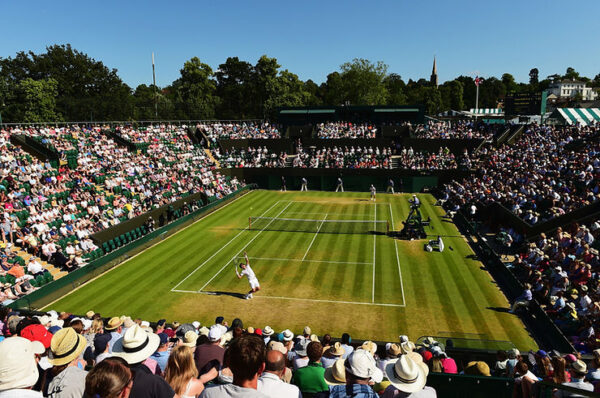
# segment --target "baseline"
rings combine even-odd
[[[257,296],[254,296],[253,300],[256,299],[276,299],[285,300],[302,301],[309,302],[328,303],[339,304],[362,305],[378,306],[391,307],[396,307],[401,308],[405,307],[405,304],[380,303],[364,302],[360,302],[337,300],[318,299],[306,298],[289,297],[281,296],[268,296],[261,295]],[[172,290],[172,292],[181,293],[203,294],[206,295],[218,295],[218,293],[202,291],[180,290]]]

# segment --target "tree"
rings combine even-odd
[[[349,101],[352,105],[377,105],[387,103],[388,93],[384,83],[387,72],[388,66],[380,60],[374,64],[367,59],[357,58],[340,66],[345,96],[345,101]]]
[[[529,73],[529,84],[532,86],[537,86],[539,82],[539,70],[536,68],[532,68]]]
[[[391,73],[384,78],[384,85],[388,94],[388,98],[387,105],[403,105],[407,103],[407,97],[404,92],[406,85],[399,74]]]
[[[425,94],[424,101],[426,113],[430,115],[434,115],[440,112],[442,108],[442,99],[440,91],[437,87],[424,87],[424,92]]]
[[[502,84],[503,84],[505,89],[505,93],[509,93],[518,91],[517,90],[517,84],[515,80],[514,76],[508,73],[504,73],[501,78]]]
[[[346,98],[344,85],[342,75],[337,71],[329,74],[325,83],[321,87],[324,92],[324,103],[327,105],[336,106],[343,105]]]
[[[310,79],[304,83],[304,90],[309,94],[309,98],[307,104],[309,106],[319,106],[323,104],[322,91],[320,87]]]
[[[218,117],[226,119],[242,119],[254,117],[252,106],[252,102],[247,99],[252,97],[253,66],[245,61],[240,61],[238,57],[228,57],[226,62],[220,65],[214,74],[216,79],[216,95],[220,98],[220,102],[217,113]]]
[[[265,115],[271,117],[275,116],[275,111],[277,107],[292,106],[306,106],[310,98],[310,93],[305,90],[305,85],[298,77],[298,76],[286,70],[280,72],[276,79],[271,81],[272,86],[268,90],[270,95],[266,100],[264,104],[264,109]]]
[[[464,87],[462,83],[456,79],[452,81],[447,81],[441,86],[439,88],[442,100],[442,110],[462,110],[465,106],[463,98]]]
[[[580,80],[580,76],[578,72],[573,68],[572,67],[568,67],[564,76],[563,77],[564,79],[569,80]]]
[[[30,78],[25,78],[19,82],[16,92],[16,102],[20,105],[13,110],[15,120],[32,123],[60,121],[61,117],[56,111],[56,100],[58,83],[53,79],[48,79],[34,80]]]
[[[181,77],[173,83],[173,89],[175,92],[175,104],[177,117],[184,119],[193,119],[197,120],[214,118],[215,113],[215,109],[218,103],[218,97],[215,96],[216,84],[212,78],[213,72],[209,65],[202,63],[198,57],[194,57],[185,62],[183,67],[180,71]]]
[[[251,83],[253,102],[252,102],[255,116],[260,118],[265,117],[265,104],[274,93],[272,91],[276,85],[278,70],[280,66],[275,58],[270,58],[265,55],[263,55],[257,62],[253,69],[252,83]]]

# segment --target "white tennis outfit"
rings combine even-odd
[[[259,288],[260,286],[259,282],[254,272],[251,268],[250,265],[246,265],[246,267],[241,273],[242,276],[245,275],[247,276],[251,289]]]

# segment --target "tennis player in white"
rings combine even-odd
[[[260,291],[260,285],[258,280],[254,272],[250,266],[248,257],[246,252],[244,252],[245,264],[240,262],[239,267],[243,270],[239,274],[236,266],[235,272],[239,280],[245,276],[247,276],[251,289],[244,297],[246,299],[250,299],[254,297],[252,293]]]

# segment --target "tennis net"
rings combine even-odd
[[[249,230],[256,230],[277,231],[288,232],[314,232],[340,234],[363,234],[376,233],[385,234],[389,232],[389,222],[386,220],[328,220],[303,219],[262,217],[249,217]]]

